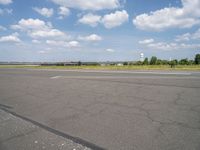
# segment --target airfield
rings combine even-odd
[[[200,72],[196,71],[125,71],[81,70],[28,69],[2,69],[0,71],[0,150],[24,149],[35,150],[46,149],[50,150],[57,149],[69,149],[76,150],[89,149],[130,150],[200,150]]]

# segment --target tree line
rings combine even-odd
[[[179,60],[175,59],[170,61],[169,60],[165,60],[159,59],[155,56],[152,56],[149,60],[147,57],[143,60],[145,61],[139,61],[130,63],[126,62],[124,62],[124,65],[171,65],[172,67],[176,65],[199,65],[200,63],[200,54],[196,54],[193,60],[190,60],[186,58]]]

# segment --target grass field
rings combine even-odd
[[[193,70],[200,71],[200,65],[178,65],[173,68],[172,68],[168,65],[138,65],[120,66],[40,66],[22,65],[0,65],[0,68],[22,68],[39,69],[86,69],[103,70]]]

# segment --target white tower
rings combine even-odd
[[[144,54],[142,53],[140,53],[140,61],[144,61]]]

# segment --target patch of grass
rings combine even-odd
[[[84,69],[101,70],[189,70],[200,71],[200,65],[178,65],[173,68],[172,68],[168,65],[137,65],[119,66],[46,66],[22,65],[0,65],[0,68],[22,68],[39,69]]]

